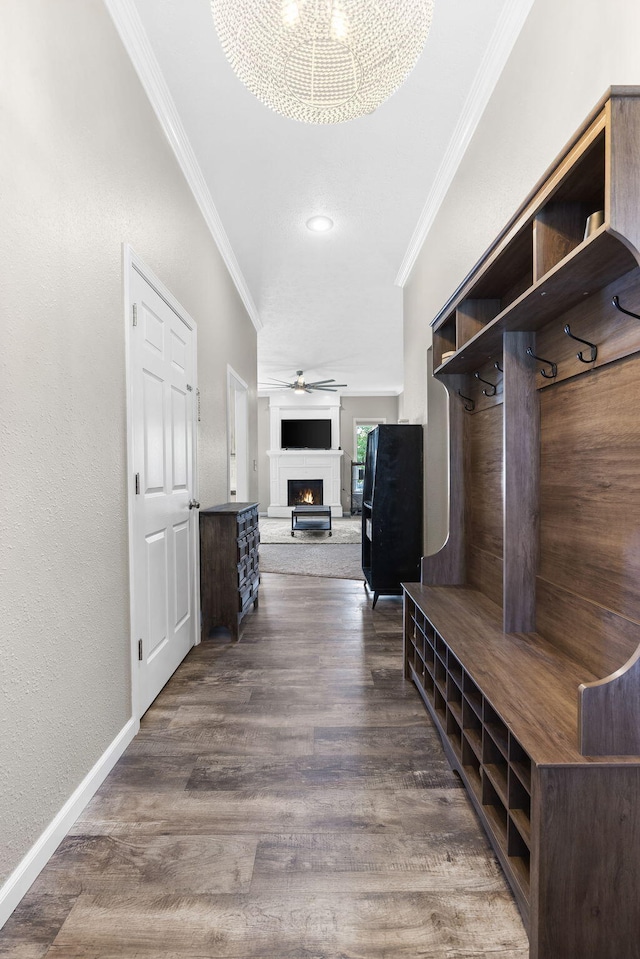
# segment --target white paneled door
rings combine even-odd
[[[132,622],[138,650],[137,703],[139,716],[148,708],[196,640],[198,613],[196,598],[196,544],[198,512],[195,496],[194,378],[195,370],[195,328],[133,266],[130,271],[131,326],[130,357],[131,417],[134,490],[132,497],[133,575]]]

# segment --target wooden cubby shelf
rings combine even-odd
[[[510,883],[529,933],[531,959],[639,959],[637,908],[640,891],[640,416],[640,88],[613,87],[433,321],[434,372],[449,394],[449,535],[440,552],[422,559],[420,584],[405,584],[404,675],[413,681],[438,729],[451,765],[458,771]]]
[[[502,333],[513,330],[534,332],[637,267],[638,217],[630,224],[631,209],[616,202],[621,192],[628,194],[629,166],[618,162],[612,151],[615,137],[634,136],[636,131],[619,129],[626,119],[625,108],[635,95],[627,88],[613,91],[604,99],[559,161],[548,171],[484,257],[456,291],[433,322],[434,372],[471,373],[494,355],[500,356]],[[602,211],[604,223],[588,236],[584,236],[588,217]]]

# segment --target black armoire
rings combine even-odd
[[[374,608],[380,594],[401,594],[401,582],[419,582],[423,540],[423,429],[421,425],[381,424],[368,434],[363,493],[362,520],[362,567],[367,585],[374,594]]]

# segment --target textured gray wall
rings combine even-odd
[[[0,105],[2,113],[0,271],[2,318],[0,337],[0,415],[2,536],[0,540],[0,719],[0,883],[7,878],[130,717],[129,612],[126,479],[125,353],[121,245],[128,241],[197,321],[202,417],[199,439],[200,500],[205,504],[226,499],[226,365],[228,361],[251,386],[251,460],[256,454],[256,335],[101,0],[4,0],[0,36]]]

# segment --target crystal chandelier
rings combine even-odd
[[[225,54],[238,77],[256,97],[273,110],[289,118],[310,123],[338,123],[371,113],[403,83],[413,68],[425,44],[431,23],[433,0],[211,0],[213,20]]]

